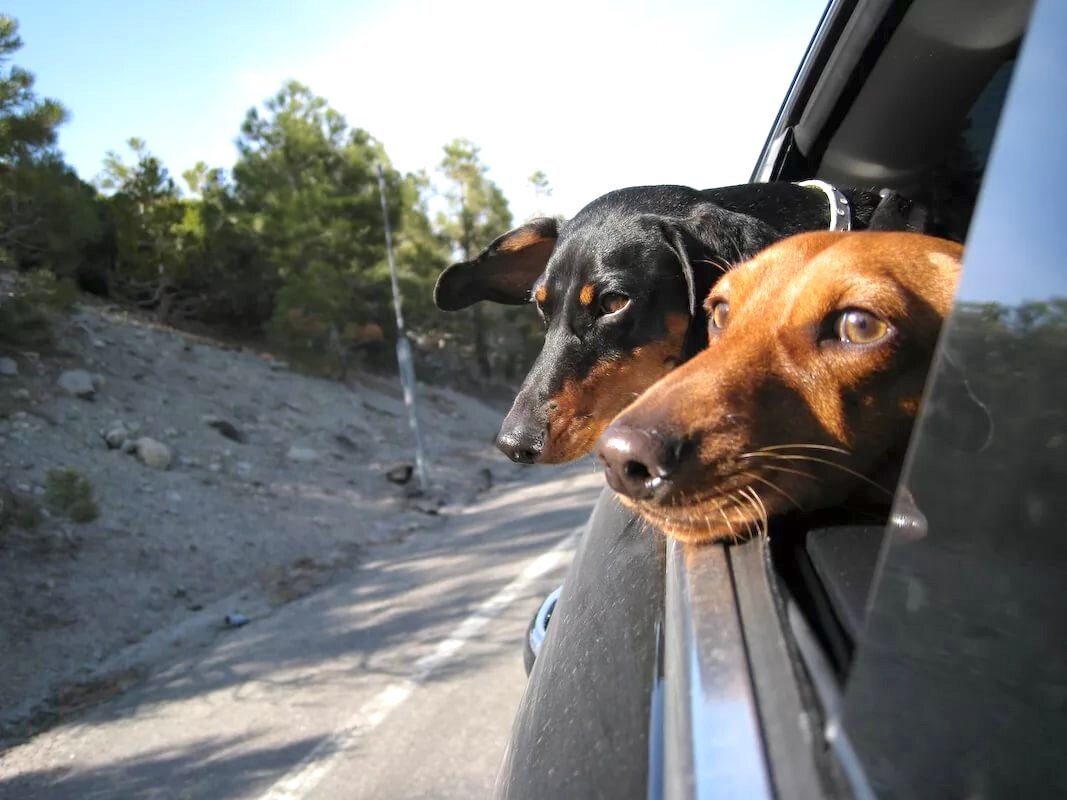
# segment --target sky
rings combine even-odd
[[[3,10],[18,19],[24,46],[13,62],[35,74],[38,94],[60,100],[71,113],[58,145],[85,180],[98,175],[106,151],[122,151],[129,136],[142,137],[175,177],[201,159],[213,167],[232,167],[241,119],[290,78],[301,81],[383,144],[394,166],[403,171],[435,170],[446,142],[461,136],[478,144],[490,178],[503,189],[517,222],[538,212],[571,216],[600,194],[628,185],[678,183],[703,188],[745,182],[825,5],[824,0],[688,0],[514,3],[503,0],[366,0],[123,2],[116,0],[8,0]],[[553,194],[539,200],[526,180],[536,170],[547,172]]]

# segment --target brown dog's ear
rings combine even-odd
[[[704,203],[695,207],[691,215],[684,218],[655,217],[668,245],[678,258],[688,290],[690,315],[695,316],[703,297],[721,274],[730,267],[753,257],[764,248],[782,238],[782,234],[761,220],[751,216],[727,210],[710,203]],[[694,271],[692,263],[707,262],[712,266],[708,269]]]
[[[453,264],[440,274],[434,292],[434,301],[438,308],[448,311],[460,310],[483,300],[512,305],[528,303],[531,287],[544,270],[555,245],[558,234],[558,221],[553,218],[537,218],[495,239],[484,251],[471,261]]]

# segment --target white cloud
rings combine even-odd
[[[444,143],[461,135],[480,145],[491,176],[509,197],[516,220],[530,215],[535,199],[525,180],[536,168],[546,171],[555,189],[544,210],[572,216],[584,203],[613,188],[644,183],[681,183],[702,187],[745,181],[817,18],[815,8],[784,26],[768,18],[755,27],[762,35],[745,34],[752,16],[713,3],[581,3],[547,0],[534,6],[487,0],[410,0],[392,5],[329,43],[304,63],[280,64],[273,74],[241,73],[234,91],[249,105],[271,94],[285,78],[295,77],[326,98],[354,124],[366,128],[382,142],[400,170],[434,169]]]

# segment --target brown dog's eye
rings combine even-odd
[[[709,318],[711,328],[716,331],[722,331],[726,326],[728,321],[729,309],[729,303],[720,300],[712,305]]]
[[[841,342],[861,345],[872,344],[882,339],[888,334],[890,329],[888,323],[869,312],[857,309],[850,309],[841,314],[835,326],[835,333]]]
[[[607,292],[601,295],[599,306],[601,315],[608,315],[616,313],[622,310],[628,306],[630,302],[629,297],[619,293],[611,292]]]

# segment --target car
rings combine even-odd
[[[1048,0],[833,0],[825,11],[755,166],[752,181],[823,180],[836,185],[885,187],[924,201],[946,234],[966,239],[964,269],[954,311],[945,326],[890,517],[863,525],[827,519],[773,527],[770,536],[737,545],[684,545],[648,531],[605,492],[597,502],[548,624],[534,620],[544,634],[496,784],[497,797],[854,798],[1067,797],[1067,764],[1059,753],[1067,735],[1067,537],[1062,536],[1067,512],[1067,270],[1058,253],[1067,160],[1059,137],[1067,122],[1067,4]]]

